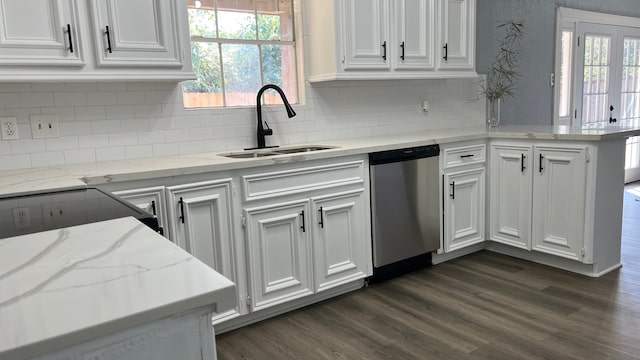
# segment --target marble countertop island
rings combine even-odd
[[[246,159],[234,159],[220,156],[224,153],[203,153],[103,162],[9,171],[0,172],[0,196],[15,195],[27,193],[83,187],[87,185],[99,185],[112,182],[146,179],[239,169],[283,163],[361,154],[407,147],[480,139],[514,139],[580,141],[601,141],[626,138],[640,135],[640,126],[613,126],[588,128],[565,126],[506,126],[494,129],[474,128],[463,128],[434,130],[415,133],[352,139],[320,141],[316,143],[299,145],[324,145],[336,148],[315,152]]]
[[[233,283],[192,256],[133,218],[129,217],[14,237],[0,239],[0,359],[23,359],[55,351],[129,328],[201,307],[211,307],[212,311],[223,312],[236,306],[236,291]]]

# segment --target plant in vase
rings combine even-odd
[[[523,29],[524,25],[522,22],[510,21],[499,23],[498,28],[504,31],[504,37],[500,39],[497,53],[494,60],[488,70],[485,78],[482,78],[480,82],[481,95],[486,98],[487,104],[487,115],[486,119],[488,127],[498,127],[500,124],[500,104],[503,99],[514,96],[517,82],[521,75],[518,71],[518,64],[520,57],[520,43],[524,35]]]

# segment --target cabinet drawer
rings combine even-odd
[[[478,144],[467,146],[455,147],[443,150],[444,169],[465,165],[481,163],[485,162],[486,158],[486,144]]]
[[[333,164],[291,169],[271,172],[254,174],[242,176],[243,194],[246,201],[256,200],[285,195],[297,194],[313,190],[330,188],[352,184],[362,184],[364,181],[364,161],[360,160]]]

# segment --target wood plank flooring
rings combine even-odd
[[[218,359],[227,359],[534,359],[640,359],[640,184],[626,186],[623,233],[623,268],[596,279],[485,251],[470,255],[360,290],[221,335],[217,337]]]

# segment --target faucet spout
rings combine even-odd
[[[259,149],[266,148],[265,137],[273,134],[273,130],[267,126],[266,130],[262,118],[261,103],[261,99],[264,92],[269,89],[272,89],[278,92],[284,104],[289,119],[297,115],[288,101],[282,89],[276,85],[272,84],[267,84],[260,89],[257,94],[256,108],[257,112],[257,147],[252,149]]]

